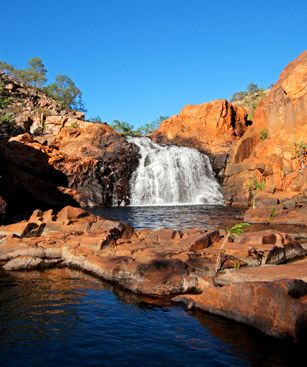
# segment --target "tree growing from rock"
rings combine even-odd
[[[14,77],[31,86],[36,87],[42,87],[47,81],[47,71],[42,61],[39,57],[32,57],[28,62],[28,67],[24,69],[17,69],[13,66],[4,61],[0,61],[0,71],[5,72],[5,73]]]
[[[46,78],[47,71],[42,61],[39,57],[34,57],[28,61],[28,68],[27,68],[18,72],[22,74],[22,79],[34,87],[42,87],[47,81],[47,76]]]
[[[82,94],[81,90],[77,87],[73,81],[69,76],[60,74],[56,76],[55,81],[44,88],[46,94],[58,101],[64,108],[68,108],[81,111],[85,111],[84,104],[82,100]]]
[[[16,69],[11,65],[4,61],[0,61],[0,72],[3,72],[9,75],[17,77],[16,76]]]

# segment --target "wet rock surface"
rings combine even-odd
[[[0,227],[0,264],[5,271],[43,269],[48,267],[65,266],[79,269],[116,284],[132,292],[152,297],[159,297],[180,295],[174,300],[184,302],[190,307],[194,307],[252,325],[270,335],[281,337],[290,337],[295,340],[306,330],[307,294],[307,256],[306,234],[301,227],[299,232],[291,234],[270,229],[265,231],[250,231],[226,243],[223,248],[221,266],[216,274],[216,263],[226,231],[211,228],[213,230],[189,229],[182,231],[168,229],[152,230],[136,230],[127,224],[95,216],[79,208],[68,206],[57,213],[52,210],[46,211],[36,210],[28,220]]]

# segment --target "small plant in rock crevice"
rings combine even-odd
[[[295,148],[295,155],[297,158],[306,157],[307,155],[307,144],[305,142],[301,141],[302,142],[296,143],[294,144]]]
[[[260,142],[261,141],[263,141],[269,138],[268,131],[267,129],[261,129],[259,135]]]
[[[307,153],[307,144],[303,141],[294,144],[294,157],[299,160],[301,166],[299,172],[302,173],[303,173],[304,170],[306,165]]]
[[[236,224],[227,230],[227,233],[223,240],[219,250],[216,262],[215,271],[217,273],[221,265],[220,264],[221,254],[226,244],[229,240],[234,241],[235,238],[241,234],[250,226],[251,226],[250,223],[245,222],[241,222]]]
[[[260,181],[256,178],[254,177],[253,179],[249,181],[248,186],[248,190],[250,194],[251,198],[252,205],[255,210],[256,207],[256,193],[259,191],[263,191],[265,187],[265,183]]]
[[[77,122],[73,122],[68,126],[71,128],[78,128],[79,126]]]
[[[275,218],[277,213],[276,208],[275,206],[273,207],[268,219],[270,222]]]

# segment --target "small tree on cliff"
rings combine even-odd
[[[34,87],[41,87],[47,82],[47,78],[46,77],[47,71],[41,59],[37,57],[34,57],[28,61],[28,68],[17,71],[17,75],[23,80]]]
[[[17,69],[13,66],[5,62],[1,61],[0,64],[0,71],[1,71],[18,79],[25,83],[34,87],[42,87],[47,81],[46,75],[47,71],[41,59],[37,57],[33,57],[28,62],[28,67],[24,69]]]
[[[44,88],[44,91],[51,97],[57,100],[64,108],[68,108],[85,112],[84,104],[82,100],[82,94],[79,88],[75,84],[71,78],[66,75],[57,75],[54,82]]]
[[[9,75],[17,76],[16,75],[16,69],[11,65],[4,61],[0,61],[0,72],[3,72]]]

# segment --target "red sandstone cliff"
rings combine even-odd
[[[138,163],[138,155],[136,147],[128,143],[122,135],[117,133],[106,124],[85,122],[83,113],[76,111],[65,110],[55,101],[36,88],[29,87],[4,74],[0,74],[0,81],[4,88],[5,97],[9,99],[10,103],[6,109],[10,115],[14,126],[13,133],[25,133],[16,137],[0,136],[0,213],[15,208],[35,208],[60,207],[64,205],[80,205],[85,206],[106,205],[129,202],[129,178]]]
[[[285,68],[278,81],[273,87],[268,95],[260,103],[255,112],[255,116],[253,125],[233,148],[225,173],[224,189],[227,202],[236,205],[246,204],[253,199],[254,209],[250,209],[247,219],[252,220],[258,216],[262,217],[266,215],[274,221],[282,218],[285,213],[282,207],[293,210],[306,207],[307,182],[306,159],[307,152],[306,148],[307,134],[307,50]],[[266,209],[260,209],[262,202],[266,204]]]
[[[160,126],[151,136],[155,142],[165,144],[173,144],[196,148],[201,151],[209,155],[212,159],[215,170],[220,171],[225,165],[227,156],[235,142],[245,133],[247,122],[247,111],[242,107],[236,106],[225,100],[221,99],[210,102],[197,105],[189,105],[183,108],[179,114],[171,117],[164,121]]]

